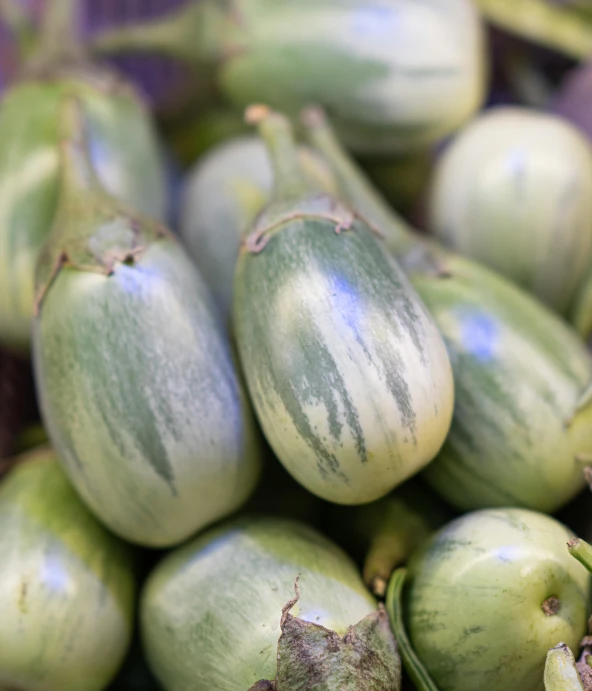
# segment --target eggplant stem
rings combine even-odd
[[[415,230],[395,213],[386,201],[374,188],[371,182],[354,162],[339,141],[321,108],[312,105],[301,112],[301,120],[307,132],[308,138],[314,147],[319,150],[330,166],[337,178],[340,188],[359,214],[384,235],[387,245],[396,255],[405,254],[410,250],[418,247],[418,241],[414,238]]]
[[[568,544],[568,549],[571,555],[581,563],[588,571],[592,572],[592,546],[585,541],[579,538],[573,538]]]
[[[35,28],[31,17],[17,0],[0,0],[0,19],[15,40],[18,48],[18,57],[21,62],[27,59],[32,51],[35,41]]]
[[[439,691],[423,664],[413,649],[405,628],[402,605],[402,599],[403,591],[407,577],[407,568],[400,568],[393,573],[387,591],[386,606],[394,636],[398,644],[401,657],[405,669],[418,691]]]

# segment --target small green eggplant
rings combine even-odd
[[[111,529],[128,540],[150,546],[167,546],[180,542],[208,524],[234,511],[248,498],[259,476],[260,458],[257,432],[226,341],[214,311],[209,291],[184,250],[160,224],[129,210],[104,190],[95,174],[86,155],[80,107],[69,99],[63,105],[65,137],[61,150],[62,181],[59,206],[54,228],[37,265],[37,314],[33,329],[34,363],[41,409],[48,433],[72,482],[89,507]]]
[[[262,107],[255,107],[248,112],[258,123],[269,150],[275,177],[273,197],[244,239],[237,266],[234,297],[234,331],[250,394],[262,428],[277,457],[296,480],[313,493],[337,504],[361,504],[380,498],[427,465],[442,446],[449,429],[453,403],[452,375],[442,338],[410,284],[371,227],[336,200],[310,187],[298,162],[297,151],[287,119]]]
[[[188,251],[211,288],[225,324],[230,319],[232,300],[234,274],[242,236],[269,199],[273,182],[273,173],[265,145],[260,139],[254,136],[232,138],[211,150],[188,174],[182,195],[180,218],[180,234]],[[311,181],[327,192],[336,192],[336,185],[330,170],[319,155],[304,147],[299,147],[300,162]]]
[[[94,49],[107,53],[126,51],[156,51],[193,62],[216,64],[216,80],[224,97],[241,108],[258,101],[293,114],[310,103],[321,103],[334,113],[340,132],[351,147],[369,154],[422,149],[456,129],[480,107],[485,89],[485,57],[483,29],[479,15],[469,0],[441,0],[437,3],[419,3],[415,0],[298,0],[200,0],[184,5],[162,20],[113,29],[95,38]]]
[[[148,663],[167,691],[293,691],[297,689],[322,689],[326,691],[398,691],[400,687],[400,662],[386,615],[367,591],[352,561],[337,546],[308,526],[284,519],[243,517],[211,530],[166,557],[150,576],[143,593],[141,605],[141,630]]]
[[[318,108],[305,113],[310,138],[324,155],[340,181],[343,194],[359,212],[385,234],[387,244],[402,265],[444,336],[454,373],[455,407],[451,431],[438,457],[424,472],[432,488],[456,507],[466,510],[495,506],[519,506],[552,513],[575,496],[585,485],[583,469],[592,459],[592,400],[590,393],[592,358],[575,332],[557,316],[520,289],[474,261],[453,254],[435,243],[425,241],[387,206],[345,153]]]
[[[489,509],[468,514],[454,521],[434,535],[412,559],[409,566],[409,582],[403,600],[404,613],[413,649],[440,691],[472,691],[482,688],[492,691],[540,691],[543,687],[543,675],[547,650],[560,640],[575,650],[586,630],[588,602],[591,593],[589,573],[570,556],[565,545],[572,536],[570,531],[551,517],[522,509]]]
[[[58,52],[58,58],[45,61],[39,58],[3,96],[0,108],[0,345],[21,351],[28,351],[34,303],[34,269],[42,246],[49,234],[56,209],[59,181],[59,112],[61,100],[68,95],[77,97],[83,106],[88,122],[89,153],[100,179],[109,191],[142,212],[160,219],[164,217],[166,204],[165,183],[162,157],[148,109],[136,91],[112,72],[81,59],[62,59]]]
[[[592,260],[592,150],[585,136],[563,118],[522,107],[503,107],[490,110],[475,120],[453,140],[437,163],[428,200],[428,226],[444,243],[460,253],[478,260],[534,294],[549,307],[562,314],[566,313]]]
[[[131,550],[99,524],[77,497],[51,450],[40,449],[21,459],[0,486],[0,689],[25,691],[100,691],[108,685],[122,662],[131,639],[135,582]]]

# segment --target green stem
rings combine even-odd
[[[585,541],[579,538],[573,538],[568,544],[568,549],[571,555],[579,561],[588,571],[592,572],[592,546]]]
[[[247,123],[257,125],[260,134],[266,145],[271,160],[274,177],[274,201],[288,202],[301,200],[311,193],[311,187],[302,169],[292,126],[285,116],[271,110],[265,106],[255,105],[247,110],[246,117]]]
[[[407,576],[407,569],[401,568],[394,573],[390,581],[387,591],[386,605],[394,635],[397,641],[401,657],[406,671],[418,691],[439,691],[435,684],[415,652],[408,638],[404,622],[402,603],[403,590]]]
[[[573,653],[565,643],[560,643],[556,647],[549,650],[547,654],[544,675],[545,691],[584,691],[584,687],[578,671]]]
[[[18,47],[19,59],[22,62],[28,58],[33,48],[35,41],[35,31],[32,19],[17,0],[0,0],[0,19],[7,28],[15,40]]]
[[[592,22],[585,20],[580,11],[562,7],[547,0],[472,0],[490,22],[519,35],[560,51],[574,58],[582,60],[589,58],[592,53]]]
[[[80,57],[83,51],[80,39],[80,0],[46,0],[41,29],[40,43],[33,57],[34,64],[40,67],[66,60],[76,59]]]
[[[321,152],[331,167],[344,194],[359,214],[384,235],[387,245],[396,255],[401,256],[416,250],[421,242],[415,235],[413,228],[394,212],[386,201],[374,188],[370,181],[347,153],[336,137],[323,112],[317,108],[309,108],[302,112],[302,120],[311,143]]]
[[[223,3],[206,0],[191,1],[160,19],[135,23],[106,30],[93,38],[90,44],[91,51],[105,55],[125,53],[154,53],[195,64],[200,64],[216,59],[224,52],[223,39],[226,30],[231,23],[231,18]]]

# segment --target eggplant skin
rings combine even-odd
[[[440,691],[474,691],[481,688],[493,691],[542,691],[546,652],[558,641],[564,641],[576,651],[586,630],[588,605],[591,592],[589,575],[585,568],[569,554],[566,544],[573,536],[568,529],[550,516],[522,509],[511,508],[482,510],[464,515],[440,529],[410,561],[405,610],[411,643]],[[548,615],[541,605],[550,598],[559,599],[559,612]]]
[[[447,276],[445,280],[427,275],[411,275],[412,282],[438,324],[445,338],[455,377],[455,409],[451,430],[440,454],[423,474],[433,489],[458,508],[469,510],[497,506],[517,506],[550,513],[565,504],[585,486],[583,467],[592,453],[592,409],[590,405],[578,409],[578,402],[592,380],[592,361],[582,341],[566,323],[517,287],[469,259],[454,257],[447,260],[444,266]]]
[[[110,276],[63,267],[51,285],[34,326],[34,363],[43,418],[52,441],[73,484],[92,511],[117,534],[130,541],[153,547],[171,546],[238,508],[248,497],[259,478],[260,460],[257,432],[225,339],[212,309],[210,292],[182,248],[170,239],[153,241],[133,265],[118,263]]]
[[[223,58],[218,77],[221,90],[234,103],[241,106],[262,102],[275,109],[295,115],[310,103],[320,103],[332,116],[340,136],[349,148],[360,152],[384,154],[425,149],[462,125],[482,104],[486,84],[483,24],[473,4],[466,0],[442,0],[426,3],[412,0],[231,0],[227,14],[235,20],[224,42]],[[218,9],[222,3],[209,1]]]
[[[108,685],[122,662],[131,639],[135,592],[134,573],[131,549],[101,526],[80,501],[51,450],[34,452],[8,475],[0,489],[0,688],[29,691],[100,691]]]
[[[49,234],[57,207],[59,175],[59,138],[60,105],[65,95],[77,96],[83,104],[88,126],[89,151],[96,172],[107,189],[118,198],[151,217],[163,219],[166,209],[166,187],[163,163],[153,127],[144,105],[128,90],[105,92],[82,79],[69,79],[61,81],[34,81],[17,84],[8,91],[0,104],[0,344],[15,350],[27,351],[30,346],[30,336],[34,302],[34,272],[40,250]]]
[[[234,327],[238,346],[252,401],[267,439],[286,468],[306,489],[331,502],[346,504],[364,503],[380,498],[429,463],[440,449],[450,426],[454,394],[450,365],[441,335],[405,277],[366,224],[356,220],[349,230],[336,231],[335,221],[312,215],[277,226],[261,253],[242,252],[235,277]]]
[[[355,564],[341,549],[309,526],[293,521],[268,517],[240,517],[208,531],[163,559],[148,579],[141,598],[141,634],[149,664],[166,691],[245,691],[259,680],[275,678],[282,609],[294,596],[294,583],[298,575],[301,598],[291,611],[293,615],[344,635],[349,628],[376,610],[376,603],[364,585]]]

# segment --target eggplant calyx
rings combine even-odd
[[[261,680],[251,687],[249,691],[291,691],[295,689],[322,689],[328,691],[398,691],[401,683],[401,668],[396,642],[392,634],[384,607],[369,615],[353,626],[342,636],[326,628],[291,615],[290,611],[301,596],[297,581],[295,585],[296,596],[283,607],[281,622],[281,634],[278,642],[277,667],[277,678],[271,681]]]

